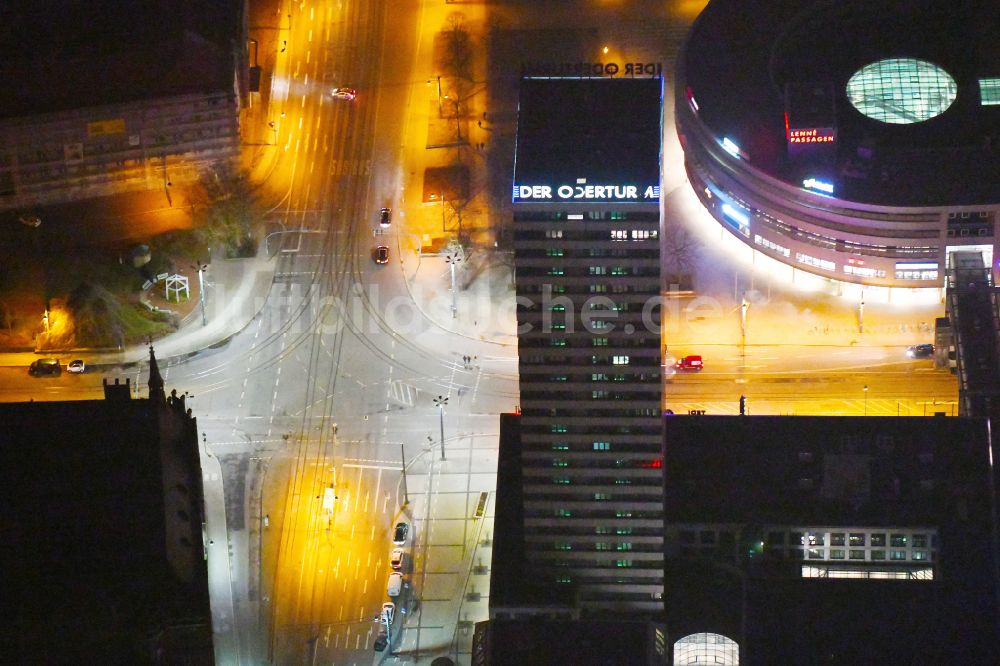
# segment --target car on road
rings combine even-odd
[[[933,356],[935,349],[933,344],[926,343],[911,346],[907,348],[906,355],[911,358],[925,358]]]
[[[30,376],[52,376],[61,374],[61,367],[59,361],[53,358],[40,358],[31,363],[28,371]]]
[[[394,602],[390,602],[383,603],[379,619],[383,625],[391,625],[394,619],[395,609],[396,607]]]
[[[387,595],[391,598],[397,597],[401,594],[403,587],[403,575],[398,572],[393,572],[388,576],[387,587]]]
[[[380,631],[375,640],[373,644],[373,649],[377,652],[381,652],[385,650],[388,645],[388,634],[384,626]]]
[[[703,369],[703,361],[701,355],[688,355],[677,360],[675,364],[676,369],[688,371],[699,371]]]
[[[389,260],[389,248],[384,245],[380,245],[375,248],[373,258],[376,264],[383,265],[387,264]]]
[[[356,98],[357,94],[355,89],[347,87],[337,87],[332,90],[331,94],[334,98],[348,101],[352,101]]]
[[[18,218],[20,223],[24,225],[29,227],[36,228],[41,225],[41,221],[39,217],[35,215],[23,215]]]
[[[392,543],[396,545],[401,545],[405,544],[408,534],[409,527],[407,523],[403,522],[399,522],[395,527]]]
[[[385,227],[390,226],[391,222],[391,209],[387,207],[380,208],[380,215],[379,222],[380,226]]]
[[[81,374],[85,372],[86,368],[84,360],[79,359],[74,359],[67,364],[67,372],[74,374]]]
[[[392,550],[390,557],[390,565],[393,570],[401,570],[404,558],[404,552],[402,548],[396,548]]]

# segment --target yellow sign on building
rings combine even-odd
[[[87,124],[88,137],[94,137],[106,135],[125,133],[125,122],[123,118],[118,119],[95,121]]]

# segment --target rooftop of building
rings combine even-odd
[[[182,491],[200,505],[200,479],[191,459],[169,463],[173,472],[164,472],[164,459],[171,457],[171,445],[185,447],[162,433],[181,430],[191,419],[184,414],[181,400],[129,399],[127,385],[112,386],[107,400],[0,403],[0,475],[2,526],[5,624],[0,636],[0,661],[7,663],[147,663],[154,642],[164,647],[176,639],[170,626],[184,625],[183,651],[201,644],[189,663],[206,663],[196,655],[212,655],[207,583],[201,543],[173,546],[175,553],[186,548],[187,558],[169,558],[166,493]],[[187,446],[197,457],[197,435],[192,426]],[[198,523],[192,531],[200,532],[200,515],[178,518]],[[179,422],[161,431],[160,425],[169,417]],[[193,570],[179,571],[193,561]]]
[[[874,205],[915,206],[996,204],[1000,199],[1000,103],[981,105],[979,79],[1000,77],[1000,49],[994,37],[1000,29],[1000,4],[987,0],[846,0],[834,3],[817,0],[712,0],[695,22],[680,63],[701,119],[719,140],[728,137],[757,169],[799,187],[807,176],[832,180],[837,198]],[[864,116],[848,99],[847,82],[865,66],[893,58],[926,61],[946,71],[957,85],[956,97],[943,113],[925,121],[903,124],[911,91],[866,91],[864,102],[894,113],[894,122],[883,122]],[[819,147],[812,158],[791,160],[786,145],[785,90],[790,83],[795,98],[802,102],[801,86],[832,89],[836,139],[833,148]],[[800,117],[819,122],[822,111],[799,106]]]
[[[636,665],[662,663],[662,658],[656,659],[655,624],[632,620],[616,620],[604,621],[530,618],[526,619],[493,619],[486,623],[476,624],[477,637],[484,637],[485,664],[517,664],[523,666],[547,666],[553,664],[573,664],[577,666],[619,666],[623,664]]]
[[[237,36],[240,3],[236,0],[184,0],[177,2],[138,0],[124,4],[113,0],[98,0],[82,3],[59,0],[13,0],[0,8],[0,88],[5,92],[0,117],[19,117],[170,96],[233,89],[234,62],[231,45]]]
[[[580,179],[593,186],[637,186],[640,194],[647,187],[657,187],[657,204],[660,164],[662,89],[663,81],[659,78],[525,78],[521,80],[519,103],[517,141],[515,156],[515,186],[576,186]],[[587,197],[590,202],[625,200],[610,193],[606,196]]]
[[[882,526],[888,525],[933,526],[963,529],[956,517],[964,511],[964,520],[989,526],[989,457],[990,449],[983,419],[932,417],[889,417],[665,416],[665,514],[667,522],[744,523],[781,525]],[[957,508],[956,496],[977,497],[976,507]]]

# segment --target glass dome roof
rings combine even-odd
[[[883,60],[867,65],[853,74],[847,84],[847,96],[852,105],[862,114],[872,119],[891,124],[907,124],[925,121],[939,115],[949,108],[957,95],[957,86],[954,80],[946,71],[928,61],[901,58]]]

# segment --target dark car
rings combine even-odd
[[[933,344],[926,343],[911,346],[907,348],[906,355],[911,358],[925,358],[930,357],[934,354],[935,348]]]
[[[406,541],[408,533],[408,524],[403,522],[396,524],[392,542],[396,545],[403,545]]]
[[[42,358],[33,361],[29,367],[29,374],[32,376],[52,376],[61,374],[61,367],[58,359],[48,358]]]
[[[375,248],[374,253],[374,260],[376,264],[383,265],[388,263],[389,259],[389,248],[384,245],[380,245]]]
[[[385,650],[388,645],[388,635],[385,629],[383,627],[375,640],[373,644],[373,649],[377,652],[381,652]]]
[[[390,226],[391,222],[391,209],[386,207],[382,207],[380,211],[380,226],[385,227]]]

